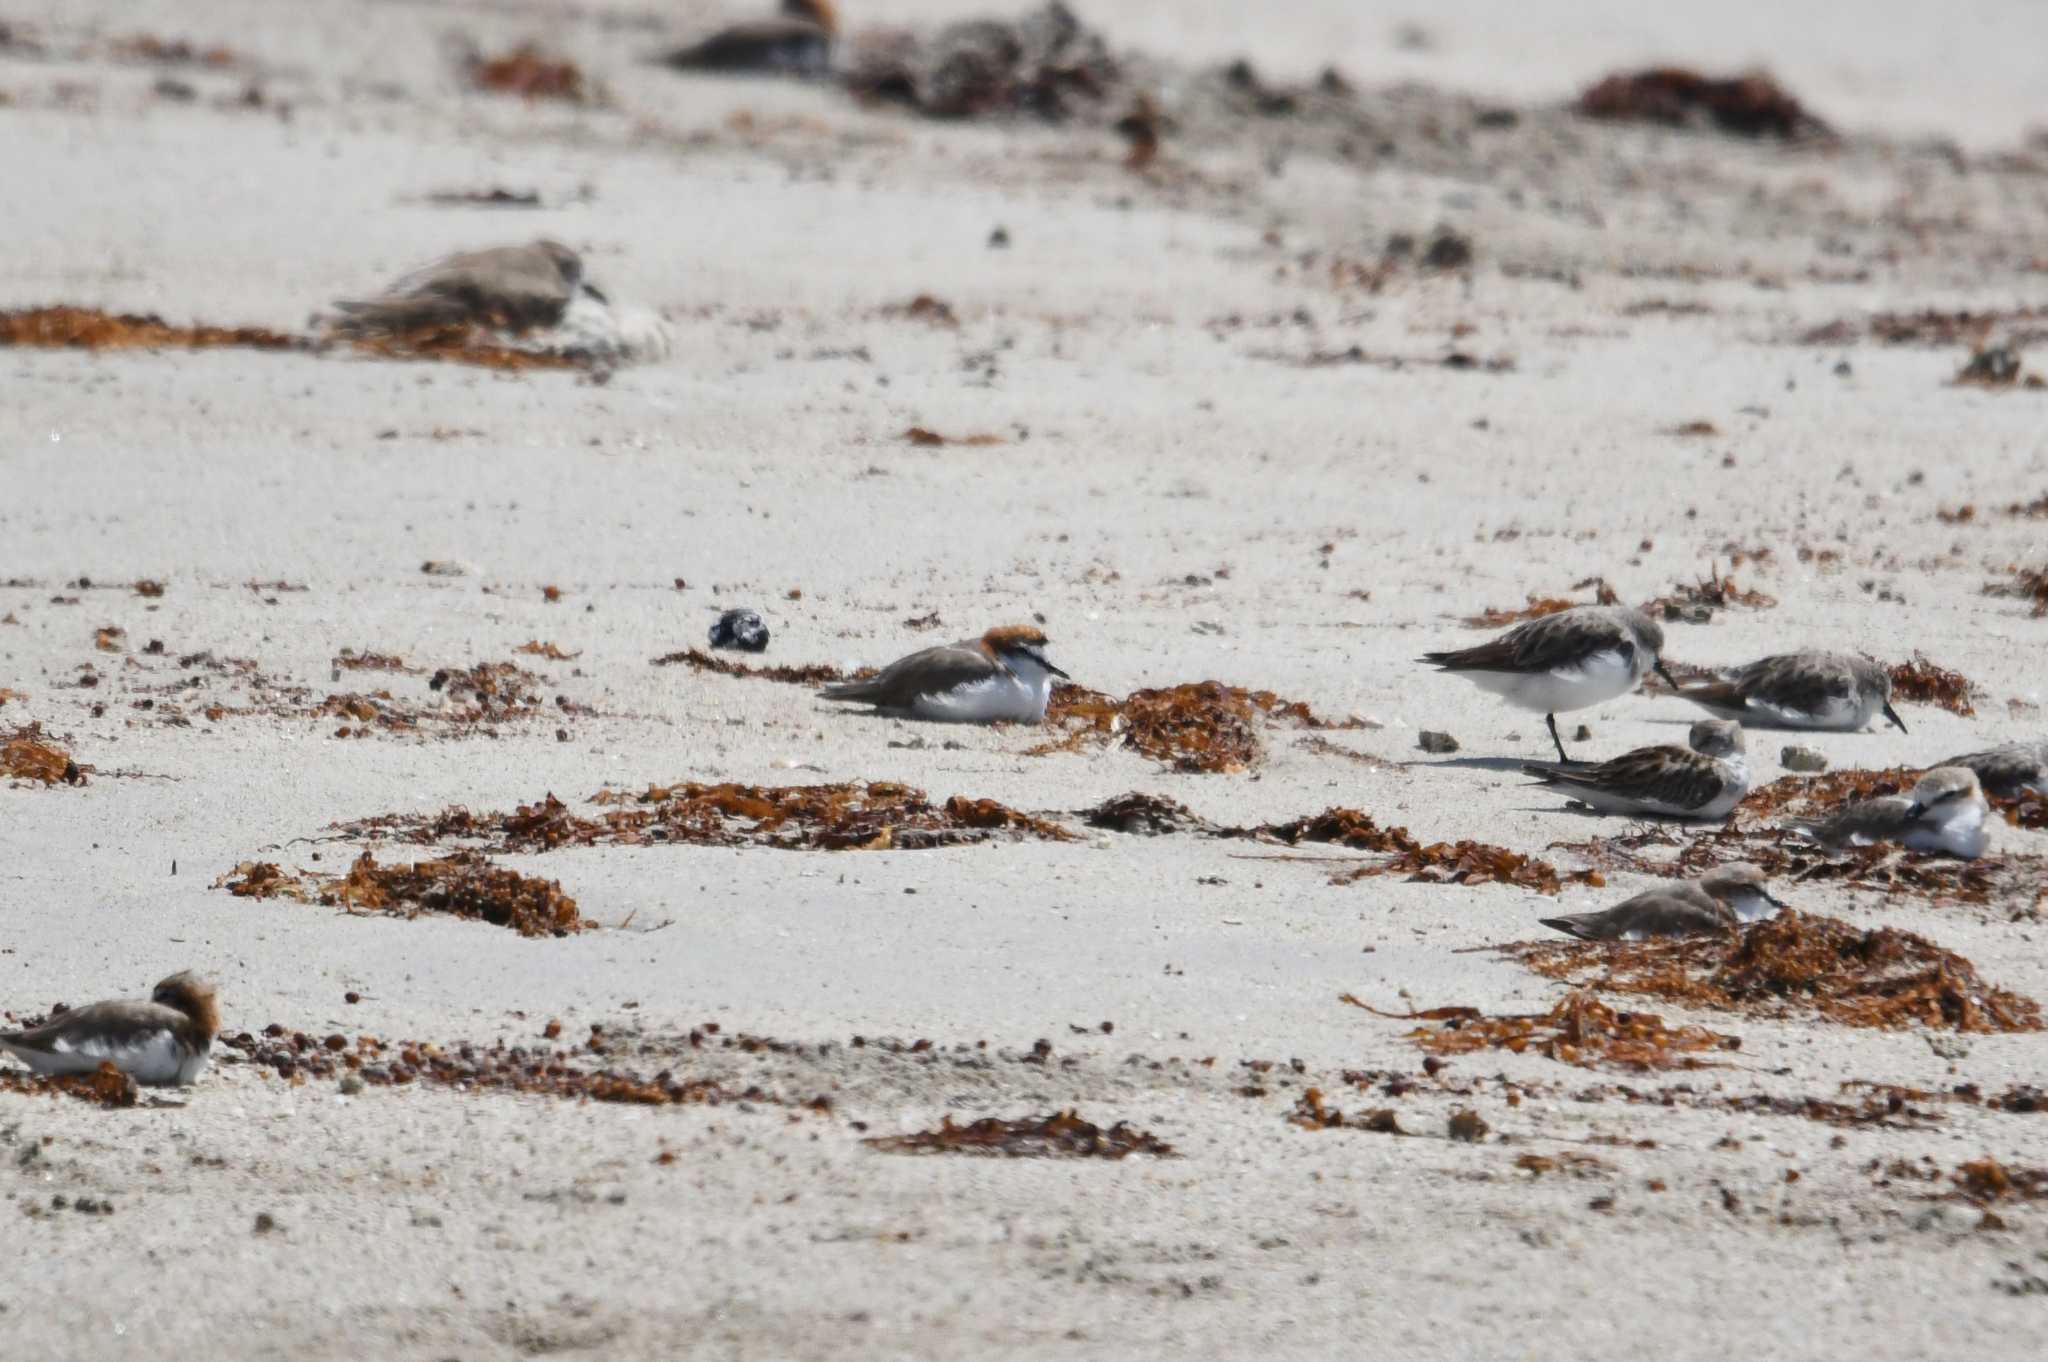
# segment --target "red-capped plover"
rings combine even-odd
[[[779,17],[737,24],[663,56],[660,62],[674,69],[740,74],[820,76],[829,70],[839,22],[831,0],[782,0]]]
[[[1892,680],[1886,667],[1868,658],[1836,652],[1806,651],[1767,657],[1724,673],[1723,681],[1681,688],[1678,694],[1723,718],[1735,720],[1748,726],[1848,731],[1861,730],[1880,714],[1904,733],[1907,728],[1891,704]]]
[[[1636,609],[1618,606],[1579,606],[1526,621],[1491,641],[1463,649],[1428,653],[1418,660],[1461,675],[1520,708],[1544,714],[1561,762],[1570,763],[1555,724],[1555,714],[1597,705],[1634,690],[1652,669],[1677,688],[1659,656],[1665,640],[1660,626]]]
[[[1703,819],[1723,819],[1748,792],[1751,782],[1742,727],[1733,721],[1709,719],[1691,725],[1688,748],[1664,745],[1636,749],[1608,761],[1592,765],[1525,763],[1522,770],[1573,799],[1603,812]]]
[[[1737,864],[1714,868],[1697,881],[1660,887],[1638,894],[1607,910],[1541,919],[1542,924],[1585,940],[1621,941],[1728,932],[1743,923],[1764,920],[1786,905],[1768,892],[1764,873],[1753,865]]]
[[[584,282],[584,265],[576,252],[558,242],[542,239],[522,245],[496,247],[451,255],[403,277],[374,299],[337,301],[336,306],[345,316],[342,327],[352,331],[389,332],[475,321],[521,330],[556,325],[581,291],[604,303],[604,295]]]
[[[1985,825],[1989,808],[1976,772],[1966,767],[1943,767],[1928,771],[1907,795],[1894,795],[1847,803],[1822,817],[1791,822],[1791,829],[1833,850],[1882,842],[1899,843],[1912,850],[1939,852],[1970,860],[1982,855],[1989,841]]]
[[[171,975],[157,984],[149,1001],[105,1001],[63,1012],[34,1028],[0,1034],[0,1047],[42,1075],[89,1073],[108,1061],[144,1085],[190,1085],[203,1070],[220,1023],[212,984],[188,971]]]
[[[819,692],[827,700],[871,703],[879,713],[927,720],[981,723],[1005,722],[1040,723],[1044,718],[1054,677],[1066,679],[1068,675],[1045,658],[1046,635],[1034,625],[993,627],[980,638],[929,648],[899,659],[871,678],[828,685]]]
[[[2048,795],[2048,740],[2013,742],[1994,749],[1953,757],[1938,763],[1938,767],[1961,767],[1975,771],[1986,792],[2003,796],[2013,796],[2028,792]]]

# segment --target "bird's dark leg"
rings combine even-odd
[[[1554,714],[1546,714],[1546,722],[1550,733],[1557,748],[1559,759],[1561,763],[1569,764],[1571,759],[1567,755],[1562,743],[1555,720]]]

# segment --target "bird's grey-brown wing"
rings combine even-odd
[[[1908,800],[1898,796],[1886,796],[1848,803],[1818,818],[1794,821],[1790,826],[1811,836],[1817,841],[1833,849],[1860,843],[1873,843],[1897,838],[1905,830]]]
[[[928,648],[900,659],[868,679],[831,684],[823,688],[819,694],[827,700],[865,702],[885,708],[908,707],[919,695],[942,691],[997,675],[1003,670],[972,640]]]
[[[1487,671],[1535,674],[1574,666],[1591,653],[1612,649],[1631,659],[1635,648],[1632,637],[1611,615],[1581,608],[1553,613],[1525,622],[1495,639],[1466,649],[1425,654],[1422,660],[1451,671]]]
[[[1676,808],[1699,808],[1722,792],[1722,777],[1712,760],[1690,750],[1673,746],[1661,746],[1634,750],[1610,761],[1582,768],[1550,763],[1527,763],[1523,769],[1548,783],[1571,789],[1592,789],[1642,802],[1653,802]]]
[[[1761,700],[1781,709],[1804,714],[1819,714],[1833,703],[1851,699],[1856,681],[1849,669],[1830,657],[1787,654],[1763,658],[1740,669],[1729,679],[1746,701]]]
[[[675,70],[765,74],[820,74],[829,67],[833,35],[816,22],[796,17],[780,17],[741,24],[714,34],[697,43],[666,53],[660,61]]]
[[[1619,940],[1629,935],[1672,936],[1709,933],[1724,930],[1728,924],[1725,910],[1694,885],[1686,883],[1650,889],[1604,911],[1542,919],[1543,924],[1585,940]]]
[[[337,307],[360,323],[396,328],[470,321],[491,321],[517,327],[551,324],[560,319],[574,292],[554,259],[536,244],[492,248],[452,255],[401,278],[376,299],[338,302]]]
[[[177,1026],[185,1018],[174,1010],[155,1003],[122,1001],[96,1003],[62,1013],[33,1028],[0,1034],[0,1040],[28,1049],[102,1055],[139,1045]]]
[[[1962,767],[1976,772],[1982,786],[1987,793],[2003,796],[2015,795],[2026,789],[2048,787],[2048,741],[2036,742],[2017,742],[1993,749],[1952,757],[1934,764],[1934,768],[1945,767]]]

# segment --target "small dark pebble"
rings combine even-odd
[[[1418,736],[1418,747],[1425,752],[1433,754],[1445,754],[1459,751],[1460,744],[1454,737],[1446,732],[1424,730]]]
[[[254,1220],[254,1234],[268,1234],[274,1232],[278,1227],[277,1222],[269,1212],[258,1212]]]
[[[758,613],[750,609],[738,608],[725,611],[712,626],[709,632],[709,643],[712,648],[757,652],[765,651],[769,641],[769,631]]]
[[[1592,741],[1593,735],[1588,725],[1581,724],[1576,729],[1573,735],[1573,741],[1578,742]]]

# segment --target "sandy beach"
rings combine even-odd
[[[194,968],[219,983],[224,1035],[198,1084],[112,1109],[23,1080],[0,1089],[0,1174],[14,1262],[0,1278],[0,1358],[463,1358],[1716,1358],[2048,1356],[2048,1042],[2031,1026],[1857,1025],[1792,990],[1729,1007],[1624,992],[1588,953],[1571,981],[1539,970],[1540,918],[1617,903],[1682,854],[1780,853],[1773,816],[1737,816],[1744,843],[1572,809],[1516,769],[1552,754],[1542,720],[1415,662],[1545,598],[1668,603],[1666,661],[1709,670],[1800,647],[1846,649],[1967,677],[1967,704],[1899,700],[1907,731],[1749,734],[1758,789],[1802,743],[1842,770],[1906,768],[2048,732],[2047,619],[2008,587],[2048,567],[2048,359],[2048,122],[2034,86],[2048,21],[2034,5],[1727,6],[1671,17],[1619,5],[1391,9],[1302,0],[1252,23],[1222,0],[1085,6],[1123,78],[1064,117],[931,118],[821,82],[679,74],[647,59],[750,12],[707,5],[24,1],[0,12],[0,314],[60,305],[310,336],[315,315],[449,252],[551,236],[576,249],[608,298],[660,318],[665,351],[617,366],[495,369],[319,349],[0,347],[0,737],[31,731],[80,767],[77,781],[0,780],[0,1030]],[[1193,772],[1082,725],[946,727],[871,716],[793,685],[676,662],[728,607],[758,609],[773,642],[738,665],[863,668],[998,624],[1040,622],[1073,681],[1108,698],[1208,680],[1306,705],[1318,723],[1249,709],[1250,759]],[[1788,873],[1776,889],[1806,919],[1914,934],[1975,968],[1962,1000],[2048,998],[2048,845],[2036,805],[1994,821],[1986,859]],[[935,838],[884,818],[843,850],[737,815],[697,842],[631,821],[687,783],[765,788],[886,781],[1031,817]],[[530,937],[485,921],[319,901],[365,852],[387,867],[467,849],[570,896],[590,929]],[[1662,63],[1772,74],[1825,129],[1786,138],[1588,118],[1573,101],[1602,76]],[[1572,996],[1714,1038],[1646,1064],[1577,1044],[1464,1045],[1451,1031],[1548,1012]],[[875,1140],[1064,1113],[1157,1142],[1121,1158],[908,1153]],[[1332,808],[1535,870],[1382,872],[1392,853],[1274,831]],[[1558,718],[1577,756],[1683,741],[1693,706],[1648,690]],[[581,71],[582,99],[524,99],[471,88],[460,57],[526,42]],[[554,796],[583,830],[564,844],[407,832],[454,808],[499,816]],[[853,36],[1017,10],[886,0],[841,16]],[[1085,812],[1134,791],[1186,806],[1179,832],[1102,827]],[[1161,117],[1149,160],[1119,128],[1137,89]],[[304,899],[230,892],[259,863],[302,882]],[[2010,383],[1957,382],[1976,350],[2018,355]],[[649,1084],[660,1100],[601,1100],[590,1074]],[[537,207],[450,205],[498,189]]]

